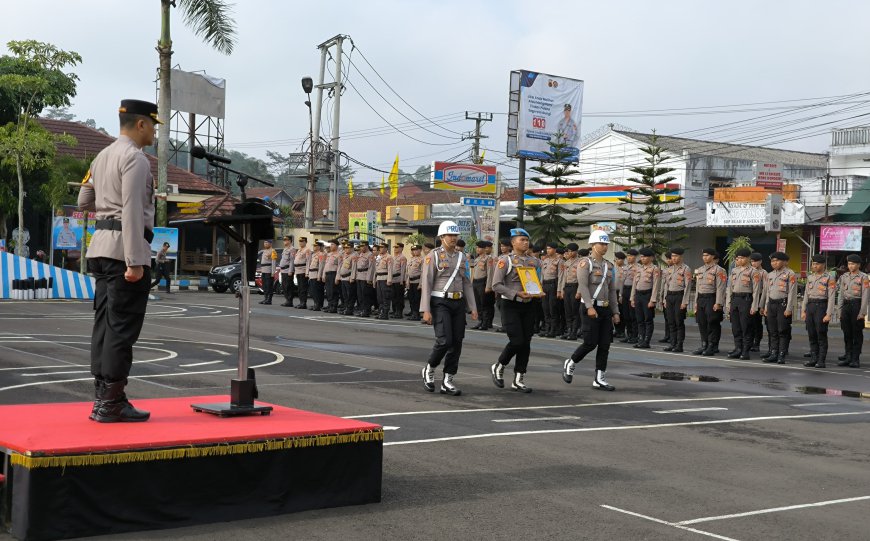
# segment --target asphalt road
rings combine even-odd
[[[560,379],[562,361],[578,343],[535,337],[527,382],[535,391],[527,395],[493,387],[488,370],[507,338],[501,333],[468,330],[457,382],[464,392],[459,398],[424,392],[419,375],[433,341],[432,327],[405,321],[380,321],[254,304],[251,347],[263,401],[375,422],[385,426],[383,502],[374,505],[314,511],[261,519],[117,536],[111,539],[248,540],[277,539],[677,539],[868,539],[870,523],[870,361],[862,369],[836,368],[836,355],[842,352],[842,331],[832,327],[828,370],[801,367],[807,344],[805,332],[796,327],[789,364],[782,366],[728,359],[636,349],[615,343],[607,376],[616,393],[592,390],[593,359],[582,362],[570,386]],[[150,303],[128,392],[133,398],[218,394],[226,390],[236,362],[237,308],[232,295],[181,292]],[[92,316],[89,303],[48,301],[28,304],[0,303],[0,404],[90,400],[92,396],[88,367],[88,341]],[[687,351],[697,346],[697,330],[689,324]],[[725,325],[721,350],[730,350],[730,329]],[[659,319],[655,340],[663,334]]]

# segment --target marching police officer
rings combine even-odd
[[[620,320],[625,322],[625,337],[619,342],[635,344],[638,342],[638,325],[635,310],[631,304],[631,293],[637,272],[640,265],[636,261],[639,251],[633,248],[626,251],[626,262],[623,269],[623,274],[622,287],[620,293],[620,305],[619,309],[620,315]]]
[[[420,321],[420,302],[421,298],[420,283],[422,272],[423,259],[421,255],[421,246],[417,244],[411,246],[412,257],[408,260],[405,282],[405,286],[408,291],[408,296],[410,307],[410,315],[406,318],[411,321]]]
[[[867,275],[860,271],[861,257],[856,254],[850,254],[847,258],[848,272],[843,274],[838,281],[839,298],[838,305],[838,312],[846,348],[846,357],[838,363],[838,366],[860,367],[860,358],[863,340],[863,332],[868,305],[870,301],[870,282]]]
[[[578,288],[577,275],[577,269],[581,260],[577,257],[578,245],[572,242],[566,245],[566,254],[567,258],[563,267],[563,271],[560,275],[558,286],[557,294],[563,302],[568,340],[576,340],[580,322],[579,311],[579,302],[580,296]]]
[[[752,343],[751,317],[758,311],[759,307],[757,302],[759,291],[763,286],[760,280],[762,276],[748,263],[751,252],[748,248],[742,248],[735,251],[735,265],[731,272],[726,288],[726,300],[724,312],[731,321],[732,332],[734,340],[734,348],[727,356],[731,358],[750,359],[749,353]]]
[[[344,300],[343,315],[353,315],[355,306],[357,302],[357,293],[355,285],[352,281],[352,274],[354,265],[358,256],[354,251],[354,247],[349,243],[345,241],[343,244],[344,256],[341,261],[338,277],[342,291],[342,296]]]
[[[375,266],[374,256],[369,250],[369,246],[368,241],[362,240],[359,245],[360,251],[352,269],[351,280],[351,284],[356,284],[357,290],[357,302],[359,307],[359,311],[356,315],[363,317],[370,317],[374,294],[373,289]]]
[[[436,339],[430,356],[421,373],[425,390],[434,392],[435,368],[444,360],[444,374],[440,390],[442,394],[457,396],[462,393],[454,381],[458,368],[466,326],[466,308],[470,309],[472,318],[476,320],[478,316],[470,279],[464,272],[467,261],[464,253],[455,248],[460,231],[458,225],[451,221],[444,221],[439,225],[438,234],[442,245],[425,256],[421,280],[421,308],[424,322],[432,322]]]
[[[95,280],[94,306],[95,314],[91,345],[91,372],[94,377],[95,399],[90,418],[99,422],[139,422],[148,420],[151,413],[137,409],[128,401],[124,391],[132,364],[133,346],[139,336],[144,320],[150,287],[151,242],[153,238],[154,208],[154,184],[149,162],[141,149],[154,144],[156,124],[160,123],[155,103],[136,100],[123,100],[119,109],[120,137],[100,152],[93,161],[78,195],[78,209],[97,212],[96,228],[87,255],[88,270]]]
[[[272,303],[274,274],[276,273],[277,254],[272,247],[271,240],[264,240],[258,268],[261,274],[261,281],[264,294],[264,299],[258,304],[271,305]]]
[[[825,368],[828,345],[828,326],[833,316],[837,281],[825,270],[826,257],[820,253],[811,257],[811,268],[812,272],[807,278],[801,311],[802,317],[805,321],[810,345],[810,359],[803,364],[808,367]]]
[[[562,378],[567,384],[572,382],[576,364],[580,362],[588,353],[597,348],[596,357],[596,370],[592,385],[594,389],[609,391],[616,389],[606,381],[605,375],[612,336],[613,322],[619,322],[619,315],[614,313],[617,297],[615,286],[615,272],[612,263],[604,258],[610,241],[606,231],[596,230],[590,235],[591,255],[582,259],[577,268],[578,287],[580,295],[581,330],[583,342],[564,363]]]
[[[308,281],[308,293],[313,301],[312,311],[321,311],[323,307],[324,295],[323,270],[325,266],[325,255],[323,252],[323,241],[315,240],[313,247],[313,251],[309,258],[306,277]]]
[[[633,346],[637,348],[649,349],[654,327],[655,307],[659,288],[661,271],[654,261],[655,253],[651,248],[647,247],[639,249],[641,257],[641,265],[638,269],[634,279],[634,284],[631,293],[631,304],[635,311],[638,323],[639,338],[638,343]]]
[[[280,275],[280,281],[285,301],[281,306],[286,307],[292,306],[292,302],[294,287],[293,283],[294,269],[293,265],[295,253],[292,244],[292,239],[289,235],[283,237],[283,249],[278,266]]]
[[[500,257],[493,275],[492,290],[503,299],[503,325],[508,337],[508,342],[495,363],[491,367],[491,374],[494,384],[500,388],[504,387],[504,370],[512,358],[516,357],[513,380],[511,386],[513,390],[529,394],[533,390],[524,384],[524,378],[530,357],[530,344],[534,331],[534,307],[531,301],[537,294],[527,292],[523,286],[520,271],[534,273],[536,278],[541,262],[528,253],[529,235],[525,229],[515,228],[510,231],[513,250],[511,254]]]
[[[760,351],[760,344],[764,329],[765,318],[761,314],[762,310],[761,297],[767,278],[767,272],[762,265],[762,255],[757,252],[753,252],[750,256],[751,265],[760,277],[761,286],[757,294],[756,305],[758,309],[755,314],[751,316],[751,322],[753,343],[750,351],[756,352]],[[768,339],[768,354],[770,350],[770,344]]]
[[[299,304],[295,307],[298,309],[303,309],[307,308],[307,303],[309,288],[307,274],[308,265],[311,254],[311,250],[307,245],[307,238],[303,236],[299,238],[299,247],[294,257],[294,266],[299,300]]]
[[[695,297],[696,317],[702,345],[691,353],[709,356],[714,355],[718,350],[718,346],[721,335],[721,324],[723,317],[723,308],[725,300],[727,277],[725,270],[716,263],[718,255],[715,249],[707,248],[702,251],[703,266],[695,269]]]
[[[322,274],[327,303],[327,307],[325,311],[329,313],[338,313],[339,289],[338,270],[340,266],[342,256],[339,251],[337,240],[333,240],[328,243],[329,251],[325,258]]]
[[[770,257],[773,270],[769,273],[762,297],[764,314],[768,319],[768,330],[773,348],[768,356],[762,358],[764,363],[773,363],[784,364],[788,351],[791,334],[792,315],[795,307],[797,278],[794,272],[786,266],[790,256],[782,252],[774,252]]]
[[[671,265],[664,272],[662,279],[662,287],[665,313],[669,315],[668,321],[671,330],[668,334],[670,338],[670,345],[663,351],[682,352],[685,338],[685,322],[693,275],[691,269],[683,261],[684,248],[674,247],[670,249],[671,257]]]
[[[396,319],[400,319],[404,317],[404,310],[405,306],[404,302],[407,267],[407,258],[403,255],[404,243],[398,242],[394,247],[393,259],[392,286],[392,305],[391,316]]]
[[[389,319],[389,313],[392,296],[392,285],[393,275],[395,271],[393,258],[388,253],[388,248],[386,244],[382,244],[379,248],[381,253],[377,256],[376,263],[375,277],[377,300],[379,311],[377,319],[384,320]]]

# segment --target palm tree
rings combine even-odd
[[[170,8],[177,6],[181,10],[184,22],[200,38],[221,53],[228,55],[232,53],[236,34],[235,23],[231,16],[231,5],[224,0],[161,0],[161,34],[157,48],[159,55],[159,76],[160,90],[158,102],[158,116],[165,121],[169,119],[171,107],[170,100],[171,83],[170,78],[172,47],[172,41],[170,35]],[[168,156],[169,148],[169,125],[160,125],[158,136],[158,192],[166,193]],[[157,203],[157,225],[167,226],[166,200],[161,198]]]

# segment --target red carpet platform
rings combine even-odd
[[[223,418],[193,411],[189,404],[225,401],[225,396],[137,400],[134,405],[151,412],[151,420],[144,423],[99,424],[88,419],[92,403],[72,403],[0,406],[0,446],[4,453],[3,473],[6,478],[0,491],[0,518],[15,538],[29,540],[69,538],[242,519],[311,509],[380,502],[383,430],[377,425],[273,405],[272,415]]]

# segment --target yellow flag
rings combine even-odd
[[[482,164],[484,163],[485,153],[486,152],[485,150],[481,153],[480,158],[480,163],[478,164]]]
[[[383,174],[382,173],[382,178],[380,190],[380,193],[383,195],[385,191],[385,178]]]
[[[350,200],[354,197],[354,191],[353,180],[351,176],[348,181],[348,194]]]
[[[390,199],[397,199],[398,194],[399,180],[399,158],[398,153],[397,155],[392,168],[389,176],[390,194]]]

